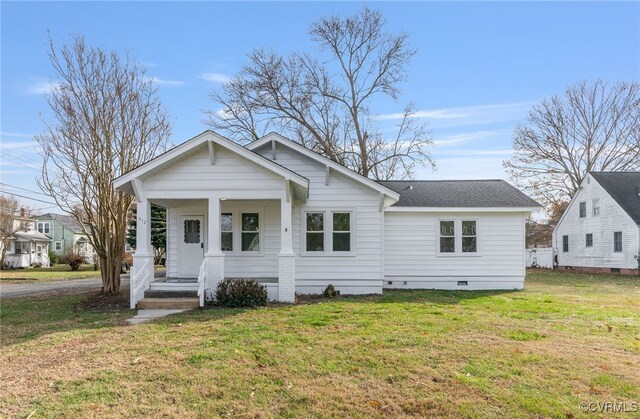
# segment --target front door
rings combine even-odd
[[[179,277],[197,277],[204,257],[205,237],[204,216],[181,216],[181,222],[178,229],[179,239],[179,253],[178,257]]]

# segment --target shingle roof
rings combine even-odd
[[[75,233],[83,233],[82,225],[75,220],[75,219],[68,215],[57,214],[51,213],[47,213],[42,215],[34,217],[38,220],[45,219],[51,219],[56,221],[60,223],[71,230]]]
[[[640,225],[640,172],[589,172],[592,176],[622,208],[633,220],[636,224]]]
[[[521,208],[540,207],[538,203],[505,181],[501,180],[461,180],[439,181],[412,181],[378,181],[383,185],[401,194],[400,200],[392,206],[401,207],[450,207],[467,208],[480,207],[485,208],[498,207]]]

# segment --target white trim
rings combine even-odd
[[[435,253],[436,257],[477,257],[482,256],[481,250],[481,222],[479,218],[453,217],[449,217],[444,216],[436,219],[436,240]],[[450,221],[454,222],[454,252],[440,252],[440,221]],[[462,221],[472,221],[476,223],[476,252],[462,252]]]
[[[246,148],[250,150],[255,150],[271,141],[277,141],[283,145],[288,147],[312,159],[317,161],[326,166],[344,175],[392,198],[397,202],[400,198],[400,194],[378,183],[355,172],[323,156],[308,149],[277,133],[270,133],[265,136],[247,145]]]
[[[541,207],[396,207],[392,206],[387,208],[383,211],[396,212],[425,212],[434,213],[445,212],[449,213],[454,212],[475,212],[482,213],[503,212],[520,213],[522,212],[527,213],[539,210]]]
[[[113,184],[116,189],[123,190],[124,186],[133,180],[168,163],[201,145],[209,141],[225,148],[285,178],[288,178],[297,184],[308,190],[309,186],[309,180],[298,174],[284,167],[279,165],[247,148],[241,146],[224,137],[217,134],[212,131],[208,130],[195,137],[169,150],[163,154],[124,174],[114,180]]]
[[[64,250],[62,241],[55,241],[54,246],[54,250],[57,252],[62,251]],[[58,247],[58,244],[60,244],[60,249],[56,248]]]
[[[353,257],[357,256],[355,247],[356,243],[356,222],[355,209],[351,208],[305,208],[300,210],[300,256],[305,257]],[[324,227],[323,233],[324,235],[323,251],[307,251],[306,246],[306,236],[307,232],[306,221],[306,213],[323,213]],[[333,213],[350,213],[350,251],[333,251]]]
[[[51,234],[51,222],[47,221],[40,221],[36,222],[36,231],[37,231],[42,234]],[[40,225],[42,225],[42,231],[40,231]]]
[[[215,143],[212,141],[207,141],[209,157],[210,157],[210,161],[211,165],[215,165]]]

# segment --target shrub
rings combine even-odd
[[[79,250],[79,249],[73,246],[68,246],[65,250],[59,261],[61,263],[69,265],[72,271],[77,271],[82,264],[86,263],[86,259],[83,254]]]
[[[36,263],[32,263],[31,267],[34,268],[42,268],[42,263],[38,262],[34,262]]]
[[[333,284],[329,284],[324,291],[324,296],[329,298],[338,296],[339,294],[340,296],[340,292],[336,290]]]
[[[48,253],[49,258],[50,262],[50,266],[52,266],[59,263],[59,256],[54,251],[50,250]]]
[[[267,301],[267,291],[265,286],[261,285],[254,280],[242,279],[225,279],[218,284],[216,291],[216,299],[218,304],[224,307],[253,307],[266,305]]]

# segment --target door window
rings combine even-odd
[[[184,220],[184,242],[187,244],[196,244],[200,243],[200,220]]]

